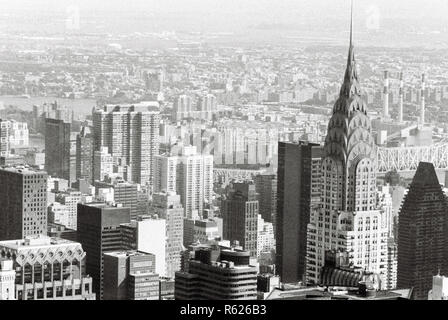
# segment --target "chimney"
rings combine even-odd
[[[422,76],[421,89],[421,102],[420,117],[420,121],[423,126],[425,122],[425,88],[426,90],[425,81],[425,75],[423,72]]]
[[[383,114],[385,118],[388,118],[389,116],[389,82],[388,71],[385,71],[384,74],[384,92],[383,90],[384,98],[384,105]]]
[[[398,120],[400,123],[403,122],[403,111],[404,93],[404,85],[403,76],[403,72],[400,72],[400,81],[399,100],[399,105],[398,116]]]

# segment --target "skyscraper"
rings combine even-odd
[[[70,135],[71,126],[70,122],[66,122],[63,120],[49,118],[45,118],[45,169],[50,176],[55,177],[62,178],[70,181],[71,156],[70,158],[71,150],[71,133]]]
[[[89,183],[93,183],[93,138],[88,127],[83,126],[80,132],[77,136],[76,141],[76,179],[86,179]]]
[[[279,142],[277,202],[276,235],[276,268],[282,282],[285,283],[294,283],[302,281],[306,265],[306,256],[307,226],[310,220],[310,213],[315,202],[320,200],[319,196],[316,197],[316,191],[320,196],[320,173],[319,166],[321,162],[322,147],[318,145],[304,142],[294,143]]]
[[[371,123],[367,113],[367,106],[362,97],[354,53],[353,40],[353,9],[350,33],[350,44],[345,74],[339,97],[335,103],[329,124],[323,152],[322,165],[322,184],[321,203],[320,208],[311,213],[307,236],[307,262],[306,277],[308,283],[318,283],[320,271],[325,261],[325,251],[330,250],[349,253],[348,258],[350,263],[367,271],[378,274],[383,282],[386,273],[387,247],[387,237],[388,231],[384,212],[377,209],[376,176],[376,147],[372,133]]]
[[[398,233],[398,251],[397,288],[413,287],[413,299],[427,299],[432,283],[432,277],[440,271],[443,275],[448,273],[448,206],[446,197],[443,192],[439,183],[433,164],[429,163],[420,163],[403,203],[399,216]]]
[[[93,290],[96,294],[96,299],[103,299],[104,273],[103,271],[104,261],[103,253],[107,252],[124,250],[120,226],[121,224],[130,222],[130,209],[128,208],[110,206],[103,203],[90,203],[88,204],[78,204],[78,216],[77,225],[78,239],[89,257],[86,263],[86,271],[93,279]]]
[[[259,205],[259,212],[263,219],[267,222],[275,223],[276,214],[277,210],[277,176],[274,174],[262,174],[255,176],[254,181],[258,197]]]
[[[232,242],[237,241],[245,250],[250,252],[251,257],[257,257],[257,231],[258,223],[259,205],[256,194],[255,185],[248,182],[243,183],[234,183],[232,188],[229,192],[226,199],[222,201],[223,229],[223,238]]]
[[[124,164],[129,166],[131,170],[128,180],[143,185],[152,184],[153,172],[154,158],[159,152],[159,124],[160,120],[159,111],[144,103],[139,104],[117,106],[111,105],[106,105],[101,108],[96,108],[93,112],[93,122],[94,150],[99,151],[103,147],[108,147],[108,150],[112,157],[119,157],[124,159]]]
[[[46,234],[47,230],[47,172],[35,170],[21,166],[15,167],[6,167],[0,169],[0,240],[6,240],[21,239],[27,236],[33,235]]]
[[[10,121],[0,119],[0,156],[5,157],[9,156],[10,152]]]

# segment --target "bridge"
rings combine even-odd
[[[419,162],[428,162],[433,163],[436,169],[448,169],[448,143],[438,143],[430,146],[412,147],[402,147],[390,148],[380,147],[378,148],[377,157],[378,173],[386,173],[393,170],[400,172],[414,171],[417,169]]]

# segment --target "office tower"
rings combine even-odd
[[[387,262],[386,260],[387,269],[386,273],[384,289],[388,290],[395,289],[397,286],[397,244],[394,238],[389,238],[387,241],[388,248],[387,255]]]
[[[156,261],[156,273],[163,277],[165,277],[167,273],[167,261],[173,261],[167,259],[167,250],[168,246],[167,231],[167,223],[165,219],[162,219],[156,216],[140,216],[136,220],[120,225],[124,247],[128,250],[137,250],[142,252],[154,254]]]
[[[159,152],[159,126],[160,118],[159,111],[144,103],[139,104],[117,106],[111,105],[106,105],[101,108],[96,108],[93,112],[93,125],[94,151],[100,151],[102,147],[108,147],[108,150],[112,157],[122,158],[125,165],[130,167],[130,173],[127,180],[143,185],[152,184],[153,172],[154,158]]]
[[[259,212],[263,219],[267,222],[272,222],[275,226],[275,221],[277,209],[277,176],[274,174],[262,174],[255,176],[254,181],[258,197],[257,198],[259,202]]]
[[[92,279],[86,274],[84,266],[86,259],[86,253],[80,243],[58,238],[52,238],[42,235],[26,237],[18,240],[0,241],[0,259],[9,259],[13,261],[15,276],[15,286],[14,291],[16,300],[95,300],[95,295],[92,291]]]
[[[10,154],[10,121],[0,119],[0,156],[5,157],[9,156]]]
[[[93,177],[94,181],[104,181],[105,177],[112,176],[113,172],[113,158],[109,151],[107,147],[101,147],[99,151],[94,151],[93,166]]]
[[[399,215],[398,234],[398,253],[397,288],[413,287],[413,299],[426,299],[431,286],[432,277],[440,271],[443,275],[448,273],[448,206],[446,198],[439,183],[433,164],[421,162],[419,165],[404,201]]]
[[[393,201],[391,193],[392,193],[391,189],[389,185],[384,185],[379,187],[377,192],[378,196],[378,208],[384,212],[384,223],[386,224],[388,231],[388,237],[393,238],[394,236],[394,218],[393,205]]]
[[[181,253],[184,249],[183,244],[183,219],[184,211],[180,200],[180,196],[172,192],[166,193],[157,193],[153,194],[153,201],[152,205],[155,214],[166,221],[166,266],[165,277],[174,278],[175,272],[180,270],[181,262]]]
[[[93,279],[93,290],[96,294],[97,299],[103,299],[104,278],[103,267],[104,265],[103,254],[107,252],[124,250],[123,246],[120,226],[121,224],[130,222],[130,209],[117,206],[112,206],[102,203],[91,203],[87,204],[78,204],[78,224],[77,229],[78,235],[78,239],[89,257],[86,263],[86,271]]]
[[[257,300],[257,267],[250,265],[250,254],[249,252],[231,248],[215,246],[205,246],[194,252],[194,258],[188,261],[188,272],[176,272],[175,281],[175,300]]]
[[[71,153],[71,134],[70,132],[71,124],[62,120],[47,118],[45,121],[45,169],[50,176],[66,179],[70,181]]]
[[[127,182],[122,179],[116,179],[110,182],[95,182],[95,186],[98,191],[102,188],[108,188],[113,189],[113,201],[118,204],[122,204],[123,208],[124,207],[130,208],[131,216],[131,220],[136,220],[138,213],[138,201],[139,185],[134,183]]]
[[[159,300],[159,277],[155,272],[155,256],[151,254],[136,251],[116,251],[104,253],[104,300]]]
[[[259,210],[259,205],[254,185],[248,182],[244,183],[234,183],[232,188],[227,195],[227,199],[222,201],[223,231],[224,239],[229,240],[232,242],[237,241],[245,250],[250,252],[251,257],[257,257],[257,226]]]
[[[19,239],[31,235],[47,234],[47,174],[42,171],[35,170],[21,166],[16,167],[5,167],[0,169],[0,240],[6,240]]]
[[[55,200],[66,207],[67,213],[67,222],[62,224],[68,228],[73,230],[77,230],[77,204],[82,202],[82,196],[81,192],[71,189],[57,194]]]
[[[275,251],[275,238],[274,229],[272,223],[264,221],[264,219],[260,216],[262,215],[258,215],[257,224],[257,259],[261,254],[263,252],[270,252]]]
[[[183,242],[185,247],[186,247],[194,243],[200,243],[205,244],[222,238],[217,221],[213,219],[207,219],[197,220],[185,218],[184,221],[184,237]]]
[[[305,142],[291,143],[279,142],[277,203],[276,234],[276,269],[283,283],[296,283],[302,280],[305,273],[306,261],[307,226],[310,220],[310,212],[320,201],[320,167],[322,152],[322,146]]]
[[[439,274],[433,277],[432,285],[432,289],[429,291],[428,296],[428,300],[448,300],[448,277],[442,276]]]
[[[332,116],[329,122],[323,153],[321,171],[322,180],[321,191],[321,207],[311,212],[307,235],[307,258],[306,279],[309,284],[319,283],[319,275],[325,260],[325,251],[348,252],[349,263],[368,272],[378,274],[383,283],[387,267],[385,262],[387,258],[387,237],[388,231],[384,212],[377,207],[376,177],[376,147],[372,132],[370,120],[367,114],[367,105],[363,99],[358,77],[352,38],[353,31],[351,28],[350,37],[350,45],[346,70],[339,97],[335,103]]]
[[[181,95],[176,98],[176,99],[174,103],[173,113],[173,120],[175,121],[179,121],[185,118],[188,118],[192,116],[193,109],[192,108],[192,99],[190,96],[186,95]]]
[[[83,126],[80,132],[76,138],[76,179],[84,179],[90,183],[93,183],[93,138],[88,127]]]

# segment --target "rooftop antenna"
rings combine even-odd
[[[351,0],[351,13],[350,30],[350,47],[354,46],[353,45],[353,30],[354,26],[353,11],[353,0]]]

